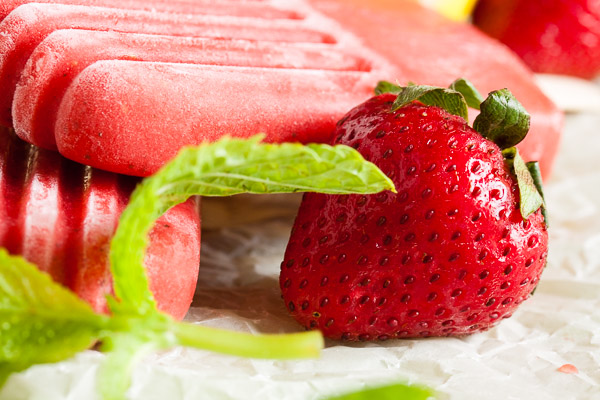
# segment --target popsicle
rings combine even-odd
[[[98,311],[106,311],[105,295],[111,292],[112,282],[107,260],[109,241],[116,228],[119,216],[126,205],[130,194],[136,183],[136,179],[89,168],[65,159],[57,153],[40,149],[21,141],[6,128],[0,127],[0,226],[0,246],[15,254],[20,254],[87,301]],[[157,223],[150,235],[150,246],[145,261],[152,290],[160,309],[178,318],[182,318],[191,304],[198,272],[200,247],[200,231],[197,204],[193,199],[170,210]]]
[[[56,149],[54,134],[55,116],[60,102],[67,87],[84,68],[96,61],[121,59],[143,61],[166,61],[184,63],[282,68],[313,69],[349,71],[367,71],[371,68],[365,59],[323,44],[313,43],[273,43],[238,40],[180,37],[83,30],[60,30],[52,33],[34,50],[21,75],[13,101],[13,123],[17,135],[28,142],[47,149]]]
[[[300,19],[304,16],[296,10],[281,8],[282,3],[276,6],[265,2],[257,1],[248,1],[223,0],[217,1],[209,0],[94,0],[3,0],[0,4],[0,21],[6,17],[11,11],[23,4],[34,3],[67,4],[106,7],[113,8],[174,13],[192,14],[197,13],[204,14],[255,17],[271,19]]]
[[[129,174],[148,175],[173,155],[180,146],[216,138],[226,134],[245,136],[264,130],[268,140],[328,141],[333,125],[350,107],[369,97],[378,79],[446,85],[461,75],[470,79],[484,92],[503,86],[510,87],[532,114],[532,131],[520,148],[525,159],[539,159],[545,176],[549,173],[561,129],[562,115],[534,84],[532,75],[514,55],[467,24],[453,23],[411,2],[379,1],[350,0],[346,2],[335,0],[299,0],[292,5],[303,12],[304,20],[276,20],[234,17],[202,17],[227,24],[227,38],[244,38],[259,41],[318,42],[331,49],[351,50],[370,62],[370,71],[328,71],[321,68],[310,70],[279,68],[191,65],[148,63],[105,60],[91,65],[69,84],[56,118],[55,135],[59,151],[68,157],[108,170]],[[47,26],[47,18],[42,18],[38,24],[31,24],[28,29],[34,32]],[[302,30],[289,36],[283,31],[293,32],[292,26]],[[24,5],[13,12],[3,23],[22,8],[35,5]],[[177,17],[169,15],[166,21]]]
[[[328,138],[338,118],[339,109],[348,109],[373,91],[373,76],[362,72],[213,66],[119,60],[96,62],[82,71],[68,88],[58,109],[55,130],[59,152],[68,158],[115,172],[144,176],[153,173],[167,160],[174,156],[182,144],[213,141],[227,134],[239,137],[248,137],[260,132],[267,132],[266,140],[273,142],[291,141],[310,142],[322,142]]]
[[[334,40],[328,33],[308,27],[300,20],[274,20],[240,17],[191,14],[174,14],[73,5],[32,3],[20,6],[12,11],[0,24],[0,86],[7,95],[0,97],[0,124],[11,127],[11,107],[15,88],[25,63],[37,45],[48,35],[57,29],[81,29],[156,34],[167,34],[173,36],[211,37],[216,38],[231,38],[261,41],[329,43]]]

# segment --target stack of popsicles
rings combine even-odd
[[[463,75],[485,91],[508,86],[532,113],[532,132],[520,147],[525,159],[539,159],[543,170],[548,173],[556,150],[561,122],[561,114],[536,87],[529,72],[512,53],[467,25],[453,23],[410,2],[319,0],[176,0],[2,0],[0,11],[0,123],[7,128],[0,132],[0,245],[25,255],[97,307],[104,310],[103,294],[111,289],[106,257],[107,244],[132,186],[132,179],[101,171],[147,177],[176,154],[181,146],[215,140],[225,135],[247,137],[263,131],[268,141],[328,142],[336,121],[349,109],[369,97],[378,79],[445,85]],[[147,263],[152,287],[160,307],[181,318],[191,301],[199,254],[199,220],[192,202],[171,210],[156,227]],[[55,153],[23,144],[9,133],[13,129],[20,138],[42,149],[57,150],[62,156],[95,169],[64,160]],[[182,270],[169,270],[169,265]]]

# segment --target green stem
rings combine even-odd
[[[319,356],[320,351],[324,345],[323,338],[320,332],[316,331],[288,334],[275,334],[255,335],[183,323],[175,323],[173,329],[178,341],[181,345],[233,355],[247,357],[269,359],[283,359],[314,358]]]

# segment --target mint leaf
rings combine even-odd
[[[523,107],[508,89],[501,89],[490,93],[488,97],[481,105],[481,112],[476,118],[473,125],[474,129],[479,132],[482,136],[494,142],[502,149],[506,149],[514,146],[521,142],[525,137],[529,129],[530,123],[530,116]]]
[[[539,193],[533,178],[528,168],[519,153],[516,147],[511,147],[511,148],[503,150],[503,154],[507,163],[516,177],[520,194],[520,211],[524,220],[526,220],[531,214],[535,213],[538,209],[544,205],[544,201],[540,193]]]
[[[375,399],[380,400],[426,400],[434,398],[434,394],[430,389],[417,386],[412,386],[401,384],[395,384],[376,388],[370,388],[340,396],[330,397],[324,400],[371,400]]]
[[[156,219],[171,207],[184,201],[192,195],[215,196],[227,196],[242,193],[281,193],[311,191],[334,194],[365,193],[374,193],[386,190],[395,190],[392,182],[375,165],[364,160],[358,152],[347,146],[284,144],[260,144],[261,136],[249,140],[225,138],[217,142],[183,149],[178,156],[153,176],[144,180],[133,193],[129,205],[122,214],[117,231],[111,243],[110,259],[116,298],[122,302],[120,306],[141,314],[152,311],[155,307],[143,266],[148,234]]]
[[[18,256],[10,256],[4,249],[0,249],[0,385],[11,373],[23,370],[35,364],[56,362],[70,357],[82,350],[89,348],[98,337],[101,331],[106,325],[107,317],[95,314],[91,307],[67,289],[54,282],[47,274],[41,272],[33,265]]]
[[[399,93],[397,98],[392,107],[393,112],[416,100],[426,105],[440,107],[452,114],[457,115],[467,120],[468,118],[468,109],[466,101],[462,94],[454,90],[425,85],[413,85],[405,88]]]
[[[386,93],[390,93],[397,94],[403,91],[403,88],[398,85],[392,83],[387,81],[379,81],[374,91],[376,95],[378,95]]]
[[[483,97],[473,84],[467,80],[463,78],[459,78],[452,83],[449,88],[458,92],[463,95],[469,107],[479,110],[481,104],[484,100]]]

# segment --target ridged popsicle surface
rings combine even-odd
[[[0,127],[0,245],[13,254],[20,254],[87,301],[98,311],[106,311],[105,295],[112,292],[112,282],[108,261],[109,242],[115,231],[120,216],[136,183],[136,179],[90,168],[65,159],[55,152],[39,149],[20,140],[7,129]],[[160,309],[182,319],[191,304],[198,272],[200,247],[200,228],[197,204],[193,199],[172,209],[160,218],[150,234],[150,245],[145,261],[151,287]]]
[[[334,41],[328,33],[303,26],[302,20],[270,19],[202,14],[174,14],[122,9],[74,5],[29,3],[16,8],[0,23],[0,86],[7,95],[0,97],[0,124],[12,127],[11,109],[14,92],[24,67],[35,48],[53,31],[61,29],[81,29],[194,37],[243,39],[255,41],[325,43]]]
[[[222,39],[164,36],[73,29],[54,31],[34,50],[23,71],[13,99],[13,123],[17,135],[28,142],[47,149],[56,149],[54,130],[55,120],[58,107],[68,86],[83,69],[99,60],[122,60],[151,61],[194,64],[292,69],[307,69],[335,71],[367,71],[371,68],[366,60],[348,51],[342,51],[324,44],[312,43],[285,43]]]

